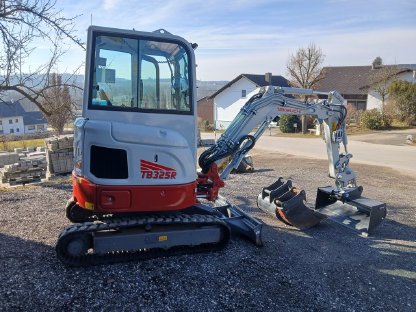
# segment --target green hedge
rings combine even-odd
[[[383,114],[377,109],[373,109],[365,111],[361,114],[360,122],[362,127],[373,130],[390,128],[392,123],[392,117],[388,114]]]
[[[279,123],[280,131],[284,133],[291,133],[295,132],[295,127],[292,125],[297,124],[298,126],[299,131],[299,119],[297,116],[293,115],[282,115],[280,118]]]

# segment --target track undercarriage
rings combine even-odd
[[[143,260],[158,257],[176,255],[187,253],[209,252],[222,249],[229,241],[231,234],[238,234],[246,237],[251,240],[257,245],[262,245],[261,236],[261,223],[247,215],[236,207],[222,200],[220,206],[212,207],[204,204],[200,204],[179,212],[166,214],[138,215],[96,215],[86,212],[83,216],[87,219],[81,220],[81,209],[72,200],[67,205],[67,215],[76,215],[78,223],[69,226],[61,233],[56,246],[56,250],[58,257],[64,264],[72,266],[83,266],[137,260]]]

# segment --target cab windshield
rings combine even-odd
[[[189,60],[189,56],[186,49],[178,43],[136,39],[127,37],[96,35],[93,46],[92,71],[89,109],[99,109],[180,113],[192,113]]]

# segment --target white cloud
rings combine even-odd
[[[116,7],[116,5],[121,1],[119,0],[104,0],[104,2],[103,6],[104,10],[108,10],[107,11],[112,9]]]
[[[226,38],[211,37],[205,36],[196,53],[198,79],[205,80],[230,80],[242,73],[262,74],[271,70],[273,74],[286,76],[286,64],[290,54],[294,53],[299,47],[305,46],[311,41],[321,48],[326,57],[324,66],[339,66],[370,65],[375,56],[380,56],[385,64],[415,64],[416,60],[413,52],[416,48],[416,43],[409,38],[416,38],[416,29],[396,28],[392,29],[385,29],[358,31],[339,34],[332,32],[325,33],[321,32],[303,32],[303,36],[297,36],[293,33],[287,33],[284,38],[270,34],[264,37],[251,34],[251,47],[243,47],[240,40],[250,34]],[[223,44],[225,49],[220,49]]]

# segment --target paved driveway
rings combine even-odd
[[[352,168],[355,163],[375,165],[392,168],[400,172],[416,176],[416,147],[407,145],[402,146],[370,143],[359,141],[350,136],[349,139],[348,152],[354,155],[351,161]],[[319,137],[315,138],[294,138],[270,136],[265,133],[256,144],[256,149],[300,156],[321,159],[327,159],[325,144],[323,140]],[[214,139],[214,133],[202,133],[202,139]],[[361,139],[358,135],[357,138]]]
[[[409,129],[405,130],[399,130],[377,131],[369,134],[353,135],[349,137],[350,140],[367,142],[368,143],[382,144],[403,146],[407,144],[405,143],[407,135],[412,135],[414,140],[416,140],[416,129]]]

